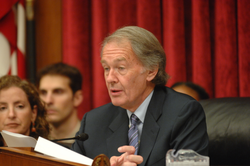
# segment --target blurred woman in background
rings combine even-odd
[[[49,125],[46,119],[46,111],[44,105],[40,99],[38,91],[34,85],[26,81],[21,79],[17,76],[6,75],[0,78],[0,131],[4,130],[29,136],[33,137],[36,139],[40,136],[47,139],[49,132]],[[0,134],[0,146],[6,146],[1,135]]]
[[[178,92],[186,94],[192,97],[198,101],[201,100],[209,99],[209,96],[205,89],[199,85],[192,82],[177,82],[171,86],[171,88]]]

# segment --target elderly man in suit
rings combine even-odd
[[[71,148],[77,152],[92,158],[102,153],[110,157],[111,166],[125,165],[162,166],[166,164],[166,154],[169,149],[192,149],[198,153],[206,156],[208,152],[208,138],[206,126],[205,115],[202,106],[194,99],[186,95],[178,93],[171,89],[165,86],[169,75],[165,72],[166,60],[166,55],[161,45],[154,35],[145,29],[135,26],[129,26],[119,29],[104,40],[101,55],[101,61],[104,71],[104,75],[108,92],[112,102],[86,113],[82,120],[79,133],[85,132],[90,136],[86,142],[76,141]]]

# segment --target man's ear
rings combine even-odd
[[[150,71],[148,71],[147,81],[149,81],[149,82],[153,80],[157,74],[158,72],[158,68],[157,66],[154,70]]]
[[[75,92],[73,100],[74,107],[78,107],[81,103],[83,101],[83,97],[82,90],[79,90]]]

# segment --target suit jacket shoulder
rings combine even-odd
[[[141,165],[165,165],[165,158],[166,154],[169,149],[192,149],[199,153],[203,155],[207,155],[208,147],[208,139],[205,120],[205,115],[202,106],[196,100],[189,96],[182,94],[178,93],[171,89],[166,87],[155,87],[154,93],[148,107],[146,115],[144,122],[140,145],[139,154],[143,156],[144,160]]]

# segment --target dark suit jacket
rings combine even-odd
[[[165,165],[165,160],[166,154],[169,149],[192,149],[202,155],[208,155],[208,139],[205,116],[202,106],[194,99],[186,95],[178,93],[167,87],[156,87],[153,95],[148,107],[144,122],[140,143],[139,151],[138,154],[142,156],[144,160],[141,165],[154,166],[161,166]],[[77,134],[84,132],[89,135],[89,139],[84,142],[77,141],[73,144],[72,149],[77,152],[87,156],[93,158],[100,154],[104,154],[109,157],[122,155],[117,150],[119,146],[128,145],[128,125],[129,123],[127,113],[125,109],[115,106],[110,103],[93,110],[85,114],[82,120],[80,129]]]

